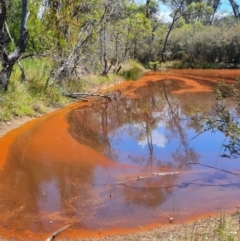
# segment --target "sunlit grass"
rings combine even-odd
[[[6,93],[1,93],[0,110],[0,120],[5,121],[12,119],[13,117],[32,116],[36,116],[44,113],[47,111],[47,107],[57,107],[62,106],[68,102],[66,98],[62,96],[60,89],[54,86],[47,86],[48,77],[51,66],[47,59],[34,59],[34,61],[31,59],[26,59],[21,62],[25,75],[25,79],[22,78],[22,73],[18,65],[15,65],[12,73],[8,90]]]
[[[119,82],[123,80],[123,79],[118,76],[114,74],[111,73],[106,76],[92,75],[87,75],[81,78],[77,79],[71,79],[67,80],[62,84],[62,88],[64,92],[70,93],[77,92],[95,92],[102,89],[107,87],[111,85],[117,84]]]
[[[123,79],[128,80],[136,80],[143,76],[144,72],[144,67],[140,64],[137,62],[133,61],[129,61],[128,63],[124,65],[119,73],[120,77],[121,75]]]
[[[94,75],[87,75],[83,77],[78,77],[61,81],[52,82],[51,78],[50,78],[53,67],[53,63],[47,58],[35,58],[33,59],[29,58],[21,61],[21,65],[24,70],[25,77],[17,63],[14,67],[11,77],[8,92],[0,94],[0,121],[6,121],[15,117],[32,116],[37,116],[47,112],[48,107],[59,108],[73,101],[63,96],[63,93],[84,92],[95,92],[116,84],[125,80],[134,80],[140,78],[144,72],[144,68],[138,63],[134,61],[130,61],[122,66],[122,72],[119,74],[110,73],[106,76]]]

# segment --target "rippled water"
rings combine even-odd
[[[220,133],[205,132],[198,136],[199,127],[195,116],[210,115],[215,100],[212,91],[186,91],[182,94],[172,94],[188,87],[174,72],[175,78],[164,77],[162,81],[150,80],[158,77],[157,73],[141,84],[131,84],[126,87],[113,90],[116,101],[101,98],[97,98],[84,105],[79,103],[41,119],[14,139],[8,149],[7,157],[0,172],[0,226],[2,230],[10,230],[14,233],[41,233],[50,232],[67,224],[73,224],[72,230],[94,230],[114,228],[128,228],[148,225],[152,223],[168,224],[172,216],[175,223],[195,218],[205,213],[218,211],[222,209],[232,209],[236,207],[240,198],[240,161],[221,158],[222,147],[225,137]],[[192,81],[206,88],[212,88],[213,82],[199,79],[197,71]],[[235,173],[235,175],[204,166],[205,165]]]

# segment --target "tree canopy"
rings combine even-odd
[[[150,62],[154,62],[169,59],[179,59],[193,63],[199,61],[208,61],[212,62],[225,60],[239,62],[239,42],[238,29],[239,5],[233,0],[229,0],[229,5],[233,10],[232,15],[217,15],[221,4],[221,0],[200,0],[196,1],[190,0],[147,0],[142,2],[127,0],[110,1],[106,0],[85,0],[81,1],[73,0],[60,1],[56,0],[31,0],[29,4],[27,0],[1,0],[0,31],[2,69],[0,73],[0,89],[7,90],[14,64],[20,64],[20,60],[29,57],[39,58],[44,56],[48,58],[51,64],[51,69],[49,73],[49,79],[60,84],[66,79],[72,78],[76,72],[78,78],[89,73],[106,75],[111,71],[117,73],[121,68],[122,63],[130,59],[134,59],[148,66]],[[160,17],[163,4],[168,7],[170,12],[169,21]],[[230,24],[227,20],[232,19]]]

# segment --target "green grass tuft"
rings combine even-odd
[[[26,76],[25,80],[22,79],[22,74],[20,68],[16,65],[15,65],[10,81],[8,91],[0,94],[0,121],[7,121],[15,117],[32,116],[37,116],[46,112],[48,107],[59,107],[64,105],[69,102],[66,98],[62,96],[61,91],[58,87],[52,85],[47,87],[46,85],[51,67],[51,64],[47,60],[43,59],[37,59],[35,60],[27,59],[21,62],[24,69]]]
[[[143,74],[143,72],[142,68],[140,68],[136,66],[135,66],[131,68],[130,69],[121,71],[120,74],[125,80],[136,80],[140,78]]]

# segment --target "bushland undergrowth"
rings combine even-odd
[[[25,77],[17,64],[16,64],[11,78],[9,87],[7,92],[0,92],[0,121],[8,121],[15,117],[32,116],[38,116],[48,112],[48,108],[57,108],[62,107],[69,103],[73,100],[62,95],[63,92],[71,93],[74,92],[95,92],[108,86],[119,82],[125,79],[130,80],[134,80],[140,77],[143,73],[143,67],[139,64],[132,61],[123,66],[122,71],[117,75],[111,73],[106,76],[94,75],[87,75],[83,77],[77,77],[59,82],[51,82],[50,76],[53,63],[47,58],[42,58],[38,59],[26,59],[21,62],[22,68],[23,66]]]

